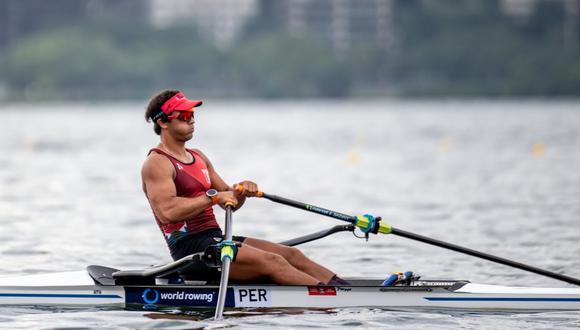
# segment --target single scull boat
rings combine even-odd
[[[383,279],[346,278],[352,285],[336,286],[284,286],[272,284],[230,284],[226,291],[225,308],[324,308],[359,307],[394,309],[418,308],[437,309],[529,311],[580,310],[580,288],[539,288],[476,284],[468,281],[448,280],[424,280],[414,277],[406,283],[399,283],[392,286],[382,286]],[[101,266],[89,266],[83,271],[67,272],[0,278],[0,305],[56,306],[61,307],[114,306],[131,308],[141,306],[147,309],[164,306],[174,306],[190,308],[215,308],[220,284],[196,280],[183,280],[178,273],[193,262],[215,263],[218,257],[206,252],[191,255],[171,263],[139,270],[122,270]],[[321,238],[340,231],[353,230],[353,226],[345,225],[283,242],[288,245],[295,245]]]
[[[226,291],[225,308],[322,308],[363,307],[393,309],[419,308],[434,309],[488,310],[526,311],[580,310],[580,288],[537,288],[474,284],[467,281],[435,280],[414,280],[407,285],[381,286],[382,280],[348,278],[352,285],[344,286],[283,286],[271,284],[231,284]],[[176,272],[198,256],[190,256],[164,266],[135,271],[124,271],[102,266],[89,266],[86,271],[68,272],[8,278],[0,278],[0,305],[56,306],[60,307],[85,306],[117,306],[122,307],[143,306],[148,309],[158,306],[176,306],[190,308],[215,308],[220,284],[195,281],[186,281],[180,284],[171,284],[171,279]]]
[[[322,308],[361,307],[392,309],[434,309],[527,311],[580,310],[580,288],[541,288],[479,284],[455,280],[426,280],[413,276],[385,285],[382,279],[347,278],[351,285],[329,286],[287,286],[259,283],[250,284],[214,283],[180,275],[180,271],[197,262],[204,262],[210,266],[221,268],[224,246],[213,246],[204,252],[191,255],[170,263],[139,270],[122,270],[101,266],[88,266],[86,270],[82,271],[0,278],[0,305],[64,306],[143,306],[148,309],[158,306],[177,306],[191,308],[216,308],[220,291],[225,293],[224,306],[231,308]],[[292,246],[312,241],[339,232],[360,228],[368,238],[369,233],[393,234],[474,256],[578,285],[580,280],[566,275],[553,272],[394,228],[369,215],[354,217],[330,210],[272,195],[260,193],[259,197],[263,197],[276,202],[330,217],[349,223],[280,243]]]

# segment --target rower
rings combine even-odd
[[[160,142],[150,150],[142,168],[143,189],[152,209],[156,221],[163,234],[173,259],[176,260],[189,255],[205,251],[208,246],[220,243],[224,238],[213,211],[213,206],[218,205],[223,208],[228,204],[232,204],[235,210],[240,209],[248,197],[255,197],[259,190],[257,184],[249,180],[243,180],[234,185],[228,185],[220,176],[207,156],[199,150],[186,147],[186,143],[192,139],[194,131],[195,110],[202,105],[202,101],[187,99],[183,93],[177,90],[164,90],[152,97],[147,107],[145,115],[147,121],[153,122],[153,130],[160,138]],[[240,245],[236,260],[231,266],[230,279],[239,282],[255,282],[265,279],[278,284],[295,285],[348,284],[333,272],[306,257],[298,249],[251,237],[234,236],[232,240]],[[186,272],[188,276],[212,280],[220,279],[216,268],[210,268],[201,262],[192,265]]]

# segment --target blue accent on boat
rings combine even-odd
[[[0,297],[28,297],[51,298],[119,298],[121,299],[122,297],[118,295],[111,295],[89,294],[42,294],[20,293],[0,293]]]
[[[159,299],[159,292],[156,290],[154,289],[148,288],[144,290],[142,297],[145,303],[148,304],[156,304]],[[153,292],[153,298],[151,299],[148,298],[148,296],[150,292]]]
[[[130,304],[168,306],[206,307],[215,307],[217,302],[218,289],[213,287],[209,288],[197,287],[198,288],[176,287],[136,287],[130,286],[124,288],[125,292],[125,300],[126,304]],[[226,295],[225,307],[235,307],[235,300],[233,288],[228,288]]]
[[[390,286],[394,284],[398,278],[398,274],[391,274],[386,280],[382,282],[381,286]]]
[[[424,299],[431,301],[493,301],[500,302],[504,301],[509,302],[580,302],[580,298],[518,298],[495,297],[424,297]]]

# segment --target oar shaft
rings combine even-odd
[[[222,317],[226,298],[229,275],[230,264],[231,262],[230,258],[224,258],[222,261],[222,268],[220,281],[220,285],[218,293],[218,298],[215,311],[214,320],[220,320]],[[224,235],[224,240],[228,241],[232,241],[232,206],[227,204],[226,209],[226,213]]]
[[[391,234],[411,239],[417,241],[441,247],[445,249],[451,250],[494,262],[519,269],[553,278],[555,279],[573,284],[580,285],[580,280],[569,276],[552,272],[551,271],[528,265],[522,263],[475,250],[454,244],[441,241],[436,239],[423,236],[403,230],[391,227]]]
[[[534,273],[580,286],[580,279],[575,278],[511,260],[481,252],[468,248],[427,237],[395,228],[391,227],[387,224],[380,223],[379,233],[388,233],[418,241],[462,253],[516,268]],[[260,192],[256,196],[266,198],[272,201],[297,208],[340,220],[349,222],[355,225],[360,225],[357,221],[357,217],[348,215],[323,208],[285,198]]]
[[[337,212],[320,207],[296,201],[292,200],[282,197],[261,192],[257,196],[265,198],[278,203],[301,209],[329,217],[340,220],[352,223],[356,223],[357,219],[356,217]]]

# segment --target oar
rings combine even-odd
[[[233,204],[228,202],[226,205],[225,232],[224,239],[221,243],[221,255],[222,267],[219,291],[214,318],[214,320],[220,320],[222,317],[225,304],[228,283],[230,264],[235,257],[235,246],[232,241],[232,212]]]
[[[580,279],[575,278],[511,260],[478,251],[450,243],[427,237],[399,229],[390,226],[389,224],[381,222],[379,218],[375,218],[369,215],[359,216],[352,216],[316,206],[261,192],[257,192],[256,196],[265,198],[275,202],[333,218],[351,223],[366,232],[389,234],[400,236],[425,243],[473,256],[534,273],[580,286]]]

